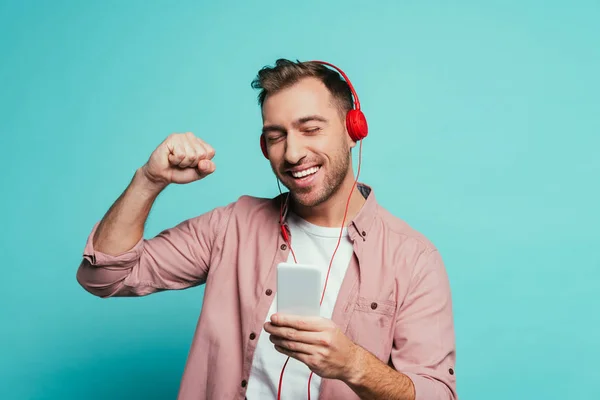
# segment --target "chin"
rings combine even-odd
[[[303,191],[299,192],[291,190],[290,192],[292,197],[295,202],[302,206],[307,207],[314,207],[319,205],[327,200],[329,196],[322,190],[318,190],[317,188],[311,188],[311,191]]]

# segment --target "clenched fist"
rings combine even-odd
[[[190,132],[186,133],[177,133],[171,135],[155,149],[148,161],[142,168],[145,177],[155,184],[162,186],[166,186],[171,183],[185,184],[199,180],[214,172],[215,166],[212,160],[215,154],[214,148],[195,136]]]

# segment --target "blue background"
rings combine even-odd
[[[599,399],[600,257],[598,253],[600,149],[600,4],[596,1],[468,1],[454,2],[362,1],[203,1],[0,2],[0,148],[2,152],[1,192],[0,393],[1,399],[159,399],[175,397],[202,301],[203,288],[158,294],[140,299],[98,299],[86,293],[74,280],[86,237],[152,151],[169,133],[191,131],[216,147],[217,172],[203,182],[170,188],[160,196],[148,222],[147,236],[243,195],[270,196],[278,193],[274,177],[259,151],[260,113],[250,83],[258,69],[279,57],[326,60],[342,66],[354,83],[370,125],[370,136],[364,141],[362,180],[374,186],[380,203],[429,237],[444,255],[453,291],[458,357],[456,369],[460,399]]]

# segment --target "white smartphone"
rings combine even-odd
[[[277,311],[280,313],[304,316],[320,316],[321,278],[321,272],[319,268],[315,266],[306,264],[284,263],[280,263],[277,267]]]

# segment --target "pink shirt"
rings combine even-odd
[[[87,290],[96,296],[141,296],[164,290],[181,289],[206,283],[202,309],[181,383],[178,399],[244,399],[258,335],[265,334],[263,326],[276,289],[276,265],[287,260],[289,249],[279,231],[279,199],[265,199],[243,196],[236,201],[183,222],[150,239],[142,239],[130,250],[115,257],[94,250],[92,241],[95,225],[86,243],[83,260],[77,272],[77,280]],[[450,288],[444,264],[437,249],[422,235],[379,205],[371,188],[360,185],[367,201],[348,227],[354,253],[338,295],[332,319],[348,337],[411,379],[415,386],[417,400],[456,400],[455,359],[455,342]],[[323,378],[318,399],[358,399],[357,395],[342,381]]]

